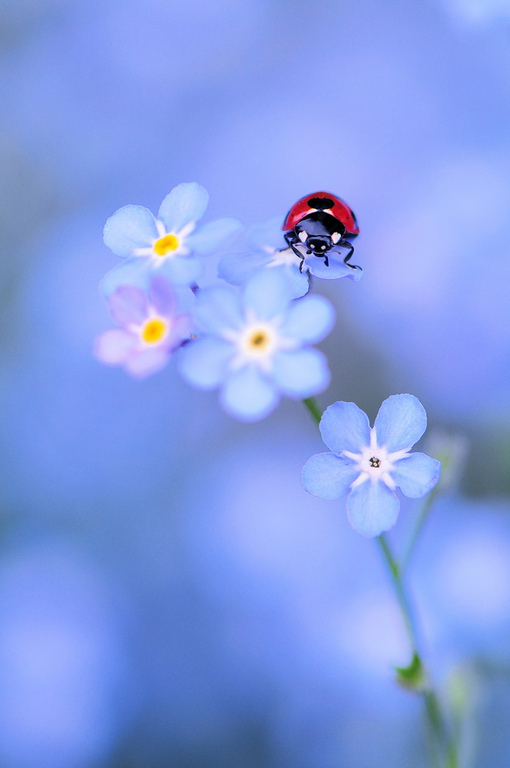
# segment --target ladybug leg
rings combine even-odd
[[[345,240],[340,240],[336,247],[344,247],[350,249],[344,258],[344,264],[352,269],[362,269],[359,266],[348,263],[354,251],[354,247],[349,241]]]
[[[296,241],[295,236],[293,232],[284,232],[284,238],[289,246],[297,257],[300,259],[299,270],[302,274],[305,260],[305,256],[300,252],[296,246]]]

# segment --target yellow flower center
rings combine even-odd
[[[163,318],[157,317],[153,317],[146,321],[140,332],[140,337],[146,344],[156,344],[163,340],[168,332],[168,323]]]
[[[180,244],[179,238],[173,234],[168,234],[156,240],[153,246],[154,253],[158,256],[162,257],[167,255],[169,252],[177,250]]]
[[[261,326],[261,327],[250,328],[243,339],[243,345],[246,352],[252,355],[262,356],[267,354],[271,350],[274,345],[275,340],[270,328]]]

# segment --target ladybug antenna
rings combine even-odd
[[[334,206],[334,201],[329,198],[315,197],[308,200],[307,202],[310,207],[317,210],[325,210],[330,209]]]

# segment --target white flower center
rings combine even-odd
[[[255,363],[259,368],[267,373],[271,371],[274,354],[280,349],[291,349],[296,347],[296,340],[282,336],[278,330],[283,318],[277,316],[269,320],[259,320],[251,309],[246,312],[246,323],[240,330],[227,329],[222,335],[236,346],[236,353],[231,362],[231,368],[238,369],[249,363]]]
[[[295,254],[290,247],[282,250],[267,247],[263,248],[272,256],[272,259],[267,266],[269,267],[288,266],[298,266],[299,263]]]
[[[362,449],[361,453],[355,453],[348,451],[343,451],[342,454],[356,463],[356,468],[361,473],[352,484],[350,488],[354,488],[369,480],[373,483],[381,481],[385,483],[390,490],[395,490],[396,484],[391,475],[395,462],[410,454],[406,451],[388,452],[387,447],[378,445],[375,429],[371,427],[370,434],[370,445]]]

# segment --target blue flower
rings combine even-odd
[[[426,412],[418,399],[410,394],[392,395],[383,402],[372,429],[366,414],[353,403],[337,402],[325,410],[320,423],[320,430],[324,441],[332,452],[313,455],[303,469],[302,482],[305,489],[312,494],[327,499],[334,499],[347,495],[347,514],[354,529],[368,537],[376,536],[392,527],[398,518],[400,503],[394,491],[398,487],[406,497],[421,498],[434,487],[439,478],[441,467],[440,462],[421,453],[409,451],[425,432],[427,421]]]
[[[136,286],[123,285],[114,290],[108,299],[111,315],[120,327],[105,331],[96,339],[94,351],[97,358],[106,365],[121,366],[134,378],[145,378],[162,369],[167,363],[175,349],[190,337],[191,325],[191,317],[189,313],[190,301],[184,292],[177,293],[169,282],[159,275],[152,279],[147,293]],[[182,310],[188,309],[188,313]]]
[[[267,267],[277,272],[281,272],[289,280],[292,290],[292,298],[300,298],[308,292],[309,286],[309,280],[307,272],[300,272],[298,259],[291,249],[286,247],[282,234],[281,223],[281,218],[277,217],[262,224],[254,225],[243,234],[243,242],[236,247],[243,252],[225,254],[220,260],[218,266],[218,276],[233,285],[242,285],[259,270]]]
[[[220,401],[225,410],[233,416],[245,421],[254,421],[264,418],[277,406],[282,394],[297,399],[306,398],[324,390],[329,385],[330,375],[325,355],[309,345],[322,340],[330,331],[334,322],[333,306],[323,297],[316,295],[293,301],[291,287],[283,275],[273,271],[264,270],[258,273],[246,283],[242,295],[230,286],[214,286],[197,293],[195,305],[195,318],[200,338],[186,345],[180,352],[179,368],[187,381],[200,389],[209,390],[220,388]]]
[[[160,206],[157,219],[145,206],[127,205],[119,209],[108,219],[104,228],[104,242],[115,254],[124,258],[123,262],[108,273],[101,283],[101,290],[106,297],[119,285],[130,284],[146,289],[153,274],[158,271],[176,285],[194,285],[202,274],[202,264],[195,254],[200,256],[212,253],[231,235],[241,227],[236,219],[227,218],[210,222],[195,232],[196,221],[201,218],[208,204],[208,192],[202,187],[194,182],[180,184],[167,195]]]
[[[234,285],[243,285],[257,270],[268,268],[284,273],[291,285],[293,298],[299,298],[307,293],[309,286],[309,274],[325,279],[334,279],[349,277],[356,281],[361,279],[362,271],[359,267],[355,269],[346,265],[343,260],[344,256],[334,250],[328,252],[329,266],[326,266],[324,260],[314,255],[307,255],[303,246],[296,246],[303,254],[304,259],[301,272],[300,267],[301,261],[292,249],[286,246],[283,237],[280,218],[274,218],[262,224],[253,226],[244,233],[243,252],[224,255],[220,260],[218,268],[218,276]]]

